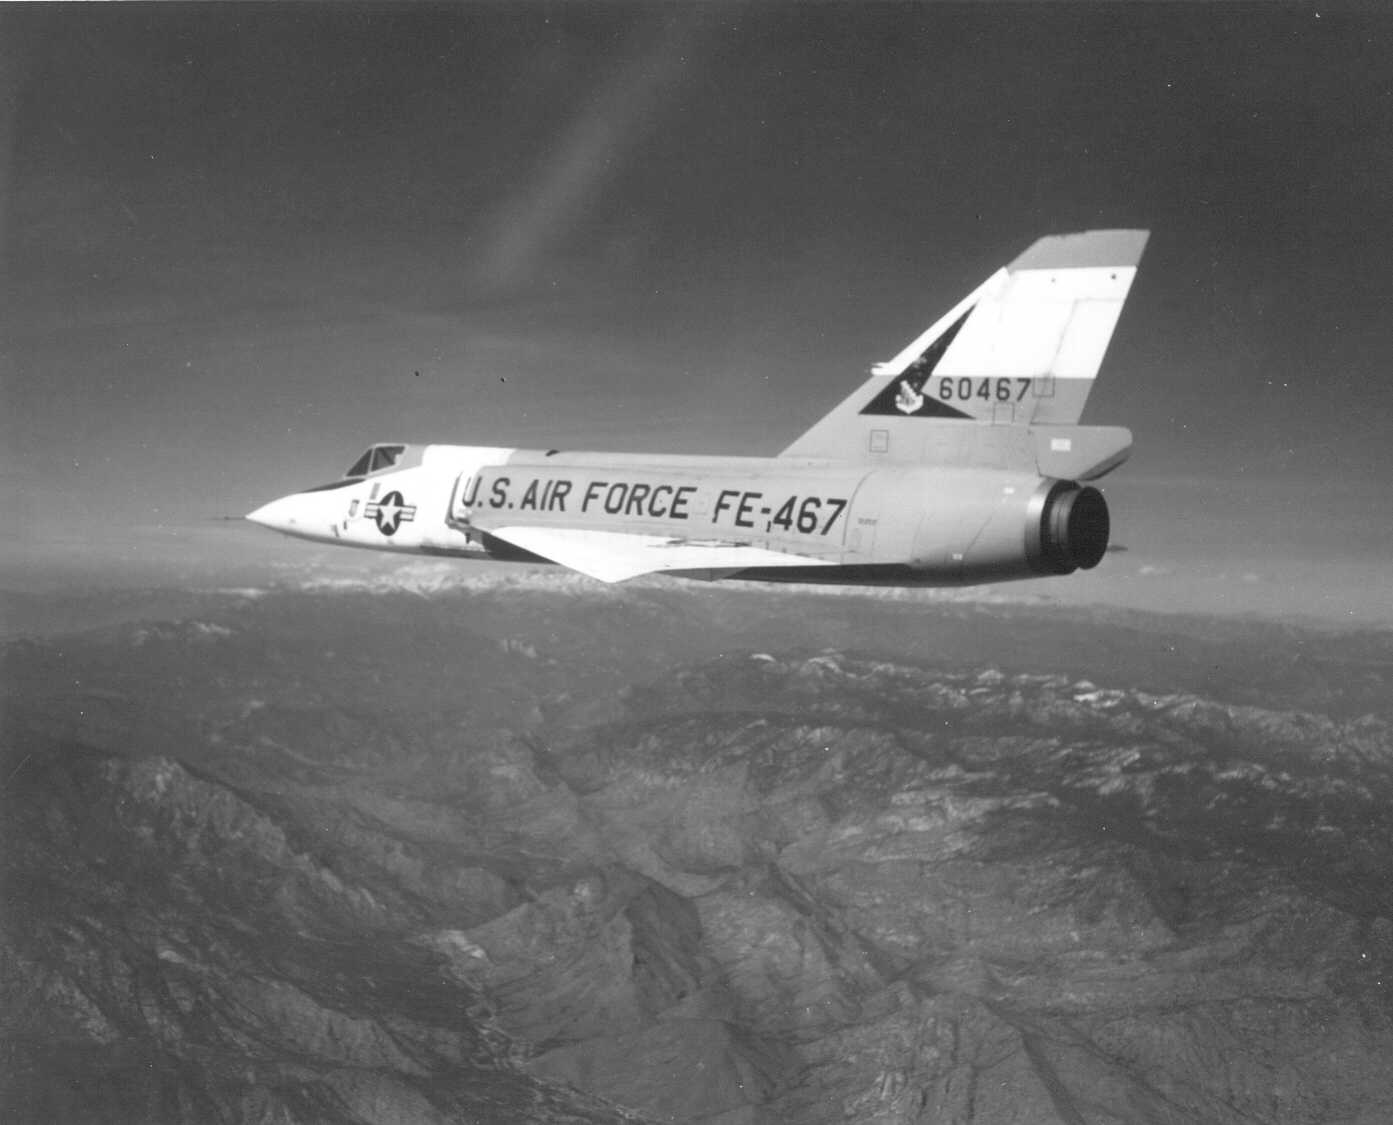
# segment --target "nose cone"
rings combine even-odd
[[[312,499],[304,494],[293,494],[272,501],[247,514],[244,518],[250,521],[277,531],[293,535],[311,535],[315,530],[312,521]]]

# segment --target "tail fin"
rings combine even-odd
[[[1077,423],[1129,291],[1149,233],[1141,230],[1103,230],[1041,238],[1008,266],[1000,270],[892,359],[873,368],[873,377],[784,451],[784,456],[861,460],[873,454],[897,459],[922,445],[913,432],[918,419],[963,420],[1022,426]]]

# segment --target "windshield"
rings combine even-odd
[[[360,477],[394,466],[401,457],[407,447],[399,444],[373,446],[358,458],[343,475],[347,478]]]
[[[371,471],[376,471],[394,465],[403,453],[405,446],[396,445],[374,447]]]

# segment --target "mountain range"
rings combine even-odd
[[[14,601],[3,666],[4,894],[0,982],[5,1120],[25,1122],[694,1122],[715,1125],[836,1122],[1095,1123],[1380,1122],[1393,1119],[1393,828],[1393,635],[996,602],[816,595],[656,582],[618,590],[549,577],[473,583],[343,583],[246,590]]]

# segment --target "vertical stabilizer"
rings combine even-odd
[[[925,447],[945,448],[941,428],[924,424],[925,420],[1012,426],[1077,424],[1129,291],[1149,232],[1137,230],[1102,230],[1042,238],[998,272],[889,361],[875,366],[872,377],[787,449],[784,456],[861,460],[919,460]],[[967,450],[975,442],[954,443]]]

